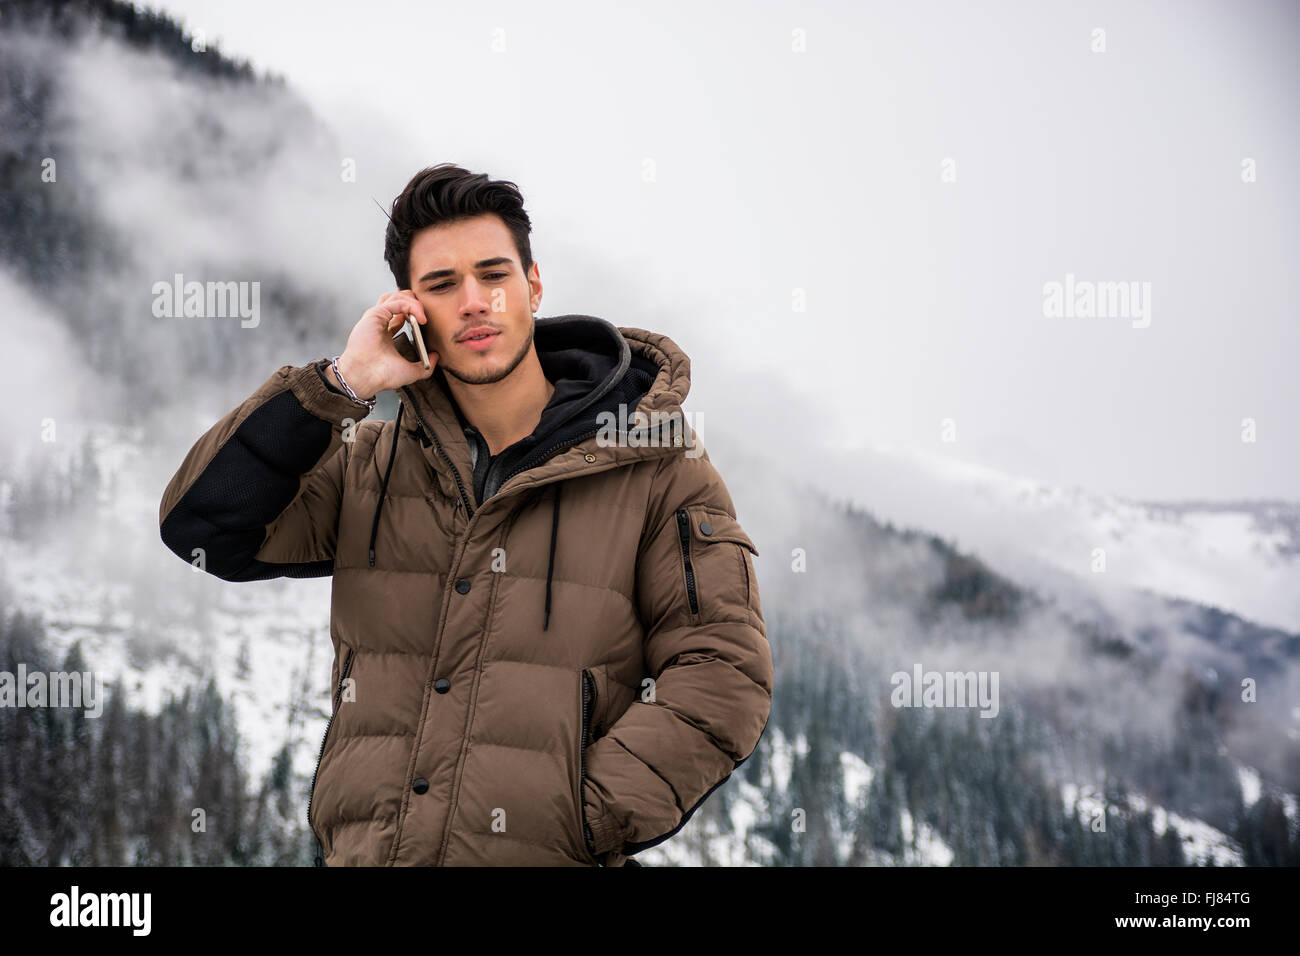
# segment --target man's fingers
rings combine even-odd
[[[380,304],[388,308],[393,311],[399,311],[404,312],[411,311],[418,303],[413,297],[404,292],[389,292],[381,300]]]
[[[395,312],[400,312],[414,315],[421,324],[427,324],[427,318],[421,305],[411,290],[402,290],[395,292],[388,293],[383,304]]]
[[[379,304],[367,310],[381,321],[390,335],[396,332],[406,321],[407,316],[414,310],[409,301],[401,299],[392,298],[392,294],[387,294]]]
[[[414,294],[413,290],[404,290],[405,295],[409,298],[412,307],[411,312],[421,324],[427,324],[427,318],[422,305]]]
[[[386,321],[387,332],[392,336],[405,325],[407,320],[406,314],[402,312],[394,312]]]

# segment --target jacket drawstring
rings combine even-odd
[[[552,581],[559,516],[560,496],[562,482],[558,481],[555,484],[555,493],[553,501],[553,517],[546,587],[544,622],[543,630],[547,630],[551,605]]]
[[[395,422],[393,445],[383,479],[379,497],[375,509],[369,547],[369,567],[375,567],[375,546],[380,518],[398,445],[400,440],[400,430],[404,403],[399,401]]]
[[[394,442],[385,471],[378,500],[375,509],[369,546],[369,567],[375,567],[375,547],[380,519],[395,458],[399,440],[404,403],[399,402],[394,427]],[[562,482],[556,481],[553,502],[552,528],[550,543],[546,587],[543,630],[548,630],[552,598],[552,584],[558,532],[560,497]]]

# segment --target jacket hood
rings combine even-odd
[[[535,319],[534,344],[544,374],[556,387],[533,433],[497,455],[483,482],[484,501],[489,500],[511,477],[527,471],[532,485],[554,483],[553,518],[543,629],[549,621],[551,583],[560,511],[561,478],[669,453],[684,440],[620,441],[615,447],[601,448],[602,455],[567,456],[558,454],[595,435],[611,414],[622,439],[634,431],[644,435],[660,431],[666,418],[684,422],[681,404],[690,389],[689,357],[666,336],[631,327],[617,327],[604,319],[589,315],[571,314]],[[395,432],[412,431],[429,456],[445,493],[462,501],[470,517],[481,505],[474,484],[473,432],[447,386],[445,374],[436,364],[433,375],[400,389]],[[374,566],[376,536],[399,440],[391,446],[372,526],[370,561]],[[404,337],[396,344],[400,355],[415,360],[414,344]],[[643,414],[648,428],[637,428],[636,411]]]
[[[631,349],[616,327],[606,321],[586,316],[562,316],[540,320],[534,323],[534,346],[545,377],[554,385],[554,391],[532,433],[490,459],[481,452],[487,448],[463,414],[447,384],[443,368],[436,366],[432,377],[453,410],[473,452],[471,463],[476,503],[492,497],[508,474],[542,456],[550,445],[565,444],[597,426],[597,416],[606,408],[617,412],[617,403],[632,409],[653,382],[657,368],[643,358],[633,365]]]

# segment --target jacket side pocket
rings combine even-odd
[[[579,831],[585,853],[592,865],[600,865],[592,846],[593,836],[587,821],[585,810],[585,752],[590,740],[590,729],[596,705],[596,681],[590,670],[584,668],[580,673],[580,691],[581,711],[578,747],[578,777],[577,800]]]
[[[355,650],[348,646],[335,691],[331,714],[323,736],[317,762],[316,768],[313,775],[307,811],[309,827],[323,846],[323,841],[319,833],[315,829],[312,813],[317,780],[332,727],[340,705],[344,687],[352,666]],[[322,857],[318,855],[318,863]]]

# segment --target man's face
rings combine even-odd
[[[536,262],[525,275],[510,232],[498,215],[487,214],[473,218],[426,228],[415,234],[410,251],[411,290],[423,307],[430,324],[423,328],[427,350],[439,353],[437,363],[448,376],[475,385],[499,382],[515,369],[532,348],[533,314],[540,306],[542,287]],[[486,331],[488,336],[474,342],[470,337]]]

